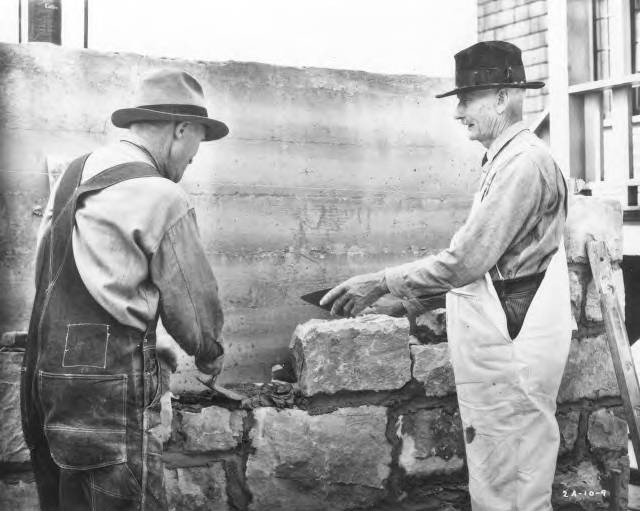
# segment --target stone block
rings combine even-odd
[[[600,303],[600,296],[597,291],[596,285],[591,277],[587,285],[587,288],[585,306],[585,319],[589,321],[599,322],[603,321]],[[623,316],[625,312],[625,292],[622,268],[615,268],[612,273],[613,286],[615,286],[616,294],[620,303]]]
[[[24,348],[26,345],[27,332],[21,331],[12,331],[8,332],[4,332],[0,338],[0,346],[11,347],[17,347]]]
[[[319,393],[334,393],[341,390],[357,391],[362,390],[388,390],[401,388],[411,379],[411,363],[409,345],[409,321],[405,318],[396,318],[380,315],[369,315],[356,318],[330,321],[312,320],[298,326],[295,330],[290,344],[295,360],[295,371],[302,393],[307,396]]]
[[[617,417],[609,410],[603,408],[592,413],[589,418],[588,424],[587,437],[592,449],[602,449],[616,451],[627,451],[628,441],[628,436],[627,423],[623,420]]]
[[[236,410],[232,411],[216,406],[202,408],[200,412],[180,411],[181,420],[178,427],[180,435],[184,440],[183,448],[187,451],[199,451],[228,450],[236,448],[242,440],[243,434],[243,422],[246,415],[245,411]]]
[[[2,433],[0,437],[0,462],[28,462],[30,458],[29,452],[24,440],[22,430],[20,400],[20,374],[23,356],[23,352],[0,352],[0,424],[2,424]]]
[[[413,377],[424,386],[426,396],[440,397],[455,393],[455,381],[452,366],[450,360],[448,348],[448,343],[444,343],[425,345],[411,345],[411,354],[413,361]]]
[[[569,213],[564,233],[567,258],[569,262],[588,264],[588,257],[586,251],[586,243],[590,235],[594,236],[596,240],[604,240],[608,245],[612,259],[621,262],[623,253],[622,238],[622,209],[619,201],[611,199],[606,199],[576,195],[571,195],[569,202]]]
[[[584,299],[584,277],[582,272],[570,268],[569,272],[570,298],[573,317],[576,323],[580,323],[582,316],[582,311]]]
[[[220,511],[232,511],[228,502],[226,488],[226,477],[223,462],[211,462],[208,466],[168,469],[164,469],[165,485],[169,511],[180,511],[184,510],[203,511],[215,510]]]
[[[0,509],[8,511],[36,511],[40,509],[36,483],[32,482],[18,481],[14,482],[4,481],[0,481]]]
[[[460,416],[458,411],[449,411],[442,409],[422,410],[402,415],[398,418],[396,426],[397,435],[402,440],[402,447],[399,459],[400,466],[410,475],[428,476],[445,475],[461,470],[464,465],[464,454],[465,450]]]
[[[572,450],[578,437],[578,431],[580,416],[580,412],[576,411],[571,411],[565,414],[558,414],[557,419],[559,425],[560,435],[560,443],[559,454],[564,454]]]
[[[434,342],[440,340],[446,340],[446,308],[439,308],[433,310],[427,311],[415,317],[415,323],[412,327],[412,334],[422,342]]]
[[[558,402],[570,402],[585,398],[590,399],[596,399],[608,396],[619,396],[620,394],[607,341],[604,334],[592,338],[572,339],[568,358],[558,396]]]
[[[166,391],[162,396],[160,400],[161,407],[160,416],[160,424],[151,429],[151,434],[155,436],[160,442],[164,444],[170,439],[172,430],[172,422],[173,416],[171,399],[172,395],[170,391]]]
[[[313,416],[302,410],[290,409],[279,411],[273,408],[259,408],[254,411],[255,424],[250,434],[254,451],[248,458],[246,473],[248,486],[253,496],[250,510],[310,511],[331,509],[336,511],[359,508],[368,508],[384,496],[384,483],[390,473],[391,445],[386,439],[387,411],[384,407],[363,406],[352,408],[342,408],[330,414]]]
[[[552,493],[552,501],[553,509],[567,509],[610,510],[608,501],[609,491],[603,486],[598,469],[591,461],[584,461],[575,466],[571,466],[559,469],[555,475]]]

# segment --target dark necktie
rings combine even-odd
[[[485,153],[482,159],[481,166],[483,166],[487,163],[488,159],[487,153]]]

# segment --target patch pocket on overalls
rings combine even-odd
[[[106,368],[106,360],[109,337],[109,325],[105,324],[80,323],[78,324],[68,324],[62,363],[62,367],[85,367]]]
[[[126,374],[106,375],[57,374],[39,371],[39,390],[44,416],[44,428],[53,460],[62,468],[71,469],[93,469],[121,463],[127,461],[126,442],[126,403],[128,378]]]

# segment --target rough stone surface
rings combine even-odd
[[[617,505],[617,509],[626,510],[629,508],[629,490],[630,468],[630,460],[628,455],[620,455],[620,452],[610,451],[601,451],[597,457],[601,460],[602,466],[601,471],[605,473],[601,479],[605,480],[609,490],[615,490],[618,496]],[[609,509],[616,509],[612,505]]]
[[[232,411],[216,406],[203,408],[197,413],[186,411],[180,412],[182,422],[181,431],[184,438],[184,449],[188,451],[228,450],[237,447],[243,437],[243,421],[247,412],[236,410]]]
[[[584,297],[584,285],[582,272],[577,271],[574,269],[570,269],[569,272],[570,294],[571,303],[573,318],[576,323],[580,322],[582,318],[582,313]]]
[[[608,245],[612,259],[621,262],[623,253],[622,236],[622,210],[620,202],[616,200],[576,195],[570,195],[569,211],[564,236],[568,262],[588,264],[588,257],[586,251],[586,244],[591,234],[597,240],[604,240]]]
[[[27,462],[30,458],[28,449],[24,441],[22,431],[20,405],[20,374],[23,352],[1,352],[0,357],[0,423],[2,427],[2,434],[0,434],[0,462]]]
[[[571,411],[565,414],[560,414],[557,416],[560,432],[561,443],[560,444],[559,454],[561,455],[571,451],[574,446],[578,436],[578,431],[580,416],[580,412],[576,411]]]
[[[620,394],[607,341],[604,334],[596,337],[580,339],[572,339],[569,355],[558,397],[558,402],[566,402],[575,401],[583,398],[594,399],[607,396],[616,396]]]
[[[594,321],[596,322],[603,321],[603,318],[600,303],[600,297],[598,293],[593,279],[590,279],[587,286],[587,289],[585,305],[585,319],[589,321]],[[623,315],[625,310],[625,299],[623,274],[621,268],[615,268],[612,275],[614,284]]]
[[[166,495],[170,511],[190,510],[195,511],[232,511],[227,499],[226,486],[226,479],[223,462],[212,462],[210,466],[168,469],[164,470]]]
[[[400,466],[410,475],[430,476],[435,475],[445,475],[461,470],[464,465],[464,443],[460,416],[458,410],[450,411],[442,409],[420,410],[416,412],[399,416],[396,426],[397,435],[402,440],[402,446],[399,462]]]
[[[303,394],[334,393],[341,390],[387,390],[400,388],[411,379],[411,363],[409,345],[409,324],[407,318],[393,318],[381,315],[372,315],[353,319],[344,319],[331,321],[311,320],[297,327],[292,337],[291,346],[295,358],[296,374]]]
[[[450,360],[447,342],[430,345],[411,345],[411,355],[413,359],[413,377],[418,381],[424,385],[426,396],[441,397],[446,395],[455,393],[455,383],[453,369]]]
[[[278,410],[271,408],[261,408],[254,411],[255,424],[250,435],[255,452],[249,456],[246,472],[248,485],[253,497],[250,509],[256,511],[277,509],[283,511],[345,510],[355,508],[367,508],[384,496],[384,483],[390,472],[391,446],[386,438],[387,411],[384,407],[363,406],[354,408],[343,408],[329,414],[313,416],[302,410]]]
[[[626,422],[613,415],[608,409],[599,409],[591,414],[589,418],[588,425],[587,437],[592,449],[601,449],[623,451],[627,452],[628,440],[627,426]]]
[[[561,468],[556,473],[553,485],[552,498],[553,509],[565,509],[561,506],[574,505],[573,509],[604,510],[610,509],[608,501],[609,491],[604,487],[597,468],[591,461],[584,461],[577,465]]]
[[[0,481],[0,510],[13,511],[37,511],[40,509],[36,486],[35,482],[29,482],[19,481],[12,483],[4,481]]]
[[[446,339],[446,308],[440,308],[433,310],[427,311],[415,317],[415,325],[413,329],[412,334],[422,342],[434,342],[444,340]]]

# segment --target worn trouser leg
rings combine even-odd
[[[159,511],[166,509],[163,481],[163,470],[160,450],[162,446],[148,430],[143,434],[132,430],[129,437],[134,445],[127,449],[129,461],[119,464],[92,470],[61,470],[60,481],[60,507],[66,511],[136,511],[140,510]],[[144,411],[148,425],[152,427],[159,422],[159,402]]]
[[[66,511],[109,511],[113,510],[130,511],[161,511],[167,508],[163,481],[162,444],[152,430],[160,424],[160,398],[162,394],[162,386],[160,380],[159,367],[153,354],[154,348],[149,346],[145,351],[145,367],[144,378],[134,375],[130,379],[127,413],[127,428],[126,439],[127,461],[101,468],[86,470],[61,470],[60,483],[60,508]]]
[[[30,445],[31,460],[37,488],[40,505],[42,511],[56,511],[65,509],[59,506],[58,496],[60,469],[51,458],[47,442],[42,430],[40,428],[40,438],[35,442]]]
[[[48,443],[44,433],[42,418],[42,412],[38,404],[37,395],[33,392],[37,387],[35,383],[35,360],[34,347],[30,347],[25,354],[21,376],[20,396],[23,434],[27,445],[30,450],[30,455],[37,488],[40,506],[43,511],[59,511],[58,493],[60,470],[51,457]]]
[[[26,369],[23,373],[22,398],[23,426],[31,454],[41,507],[45,511],[124,510],[166,510],[163,478],[162,443],[152,430],[160,424],[160,398],[162,394],[162,386],[159,380],[159,370],[152,348],[145,350],[144,374],[130,375],[128,379],[126,445],[127,461],[98,469],[62,469],[53,461],[40,417],[42,417],[38,386],[33,384],[33,372]]]

